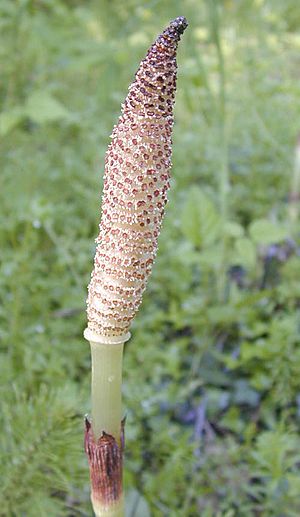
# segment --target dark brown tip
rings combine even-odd
[[[181,16],[180,16],[171,21],[169,27],[174,29],[179,35],[183,34],[183,33],[188,26],[188,23],[185,17]]]
[[[183,17],[178,17],[171,21],[164,31],[160,34],[151,48],[153,50],[157,46],[167,50],[167,49],[172,50],[176,52],[177,46],[178,43],[182,34],[188,25],[187,20]]]
[[[170,38],[176,42],[178,42],[179,41],[181,36],[187,27],[188,25],[187,20],[183,17],[179,17],[173,20],[172,20],[168,26],[163,32],[161,36],[164,37]]]

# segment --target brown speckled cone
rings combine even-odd
[[[142,296],[157,250],[157,243],[167,198],[171,165],[173,112],[176,84],[176,58],[177,46],[181,35],[187,26],[186,18],[181,17],[174,19],[149,49],[145,58],[141,63],[123,106],[120,118],[112,133],[112,141],[106,153],[102,214],[93,271],[89,287],[88,302],[88,329],[99,336],[122,336],[126,334],[141,302]]]

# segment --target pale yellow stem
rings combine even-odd
[[[96,440],[101,436],[103,431],[113,436],[120,445],[122,410],[121,392],[122,380],[122,371],[123,343],[117,344],[102,344],[90,342],[92,363],[91,397],[92,401],[92,428],[93,434]]]

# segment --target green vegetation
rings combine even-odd
[[[179,51],[179,73],[174,140],[173,187],[161,238],[157,261],[140,311],[132,329],[133,339],[125,346],[124,399],[127,408],[125,481],[128,515],[164,517],[298,517],[300,513],[299,439],[300,397],[300,353],[299,312],[300,286],[299,220],[289,217],[289,193],[293,173],[294,147],[300,124],[299,35],[300,12],[297,0],[202,0],[164,1],[2,0],[0,6],[0,63],[1,207],[0,342],[1,412],[0,515],[7,517],[91,516],[87,462],[83,450],[83,416],[90,406],[90,351],[82,335],[86,323],[85,298],[94,252],[93,239],[97,233],[104,155],[110,133],[138,63],[155,35],[174,17],[185,14],[190,24]]]

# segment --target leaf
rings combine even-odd
[[[126,498],[125,507],[125,517],[150,517],[150,511],[149,506],[146,500],[138,491],[133,489],[134,490],[130,490]]]
[[[244,228],[239,224],[233,221],[227,221],[225,224],[225,231],[228,236],[235,238],[242,237],[244,234]]]
[[[237,405],[241,405],[246,404],[253,407],[256,407],[259,401],[259,396],[258,392],[251,388],[248,382],[244,379],[238,379],[235,384],[235,391],[233,395],[233,399]]]
[[[0,114],[0,134],[1,136],[5,136],[7,134],[15,127],[24,119],[24,110],[19,106],[17,106],[13,108]]]
[[[213,203],[205,193],[198,187],[192,187],[188,194],[188,198],[183,208],[181,220],[182,226],[182,230],[186,237],[197,247],[204,246],[209,246],[215,242],[220,235],[220,217]]]
[[[254,242],[258,244],[265,244],[263,245],[274,244],[283,241],[288,235],[287,230],[283,226],[278,223],[274,223],[266,219],[257,219],[251,223],[249,229],[249,233]]]
[[[48,93],[40,91],[36,91],[28,98],[24,108],[27,116],[33,121],[40,124],[62,120],[70,118],[70,112],[56,99]]]
[[[59,101],[46,92],[35,91],[31,96],[29,96],[24,106],[16,106],[13,108],[0,114],[0,135],[5,136],[21,122],[23,121],[25,117],[29,117],[32,121],[40,124],[62,120],[66,120],[70,118],[71,114]]]
[[[235,241],[235,246],[236,256],[235,258],[237,263],[249,268],[254,268],[256,261],[256,249],[254,244],[249,238],[243,237]]]

